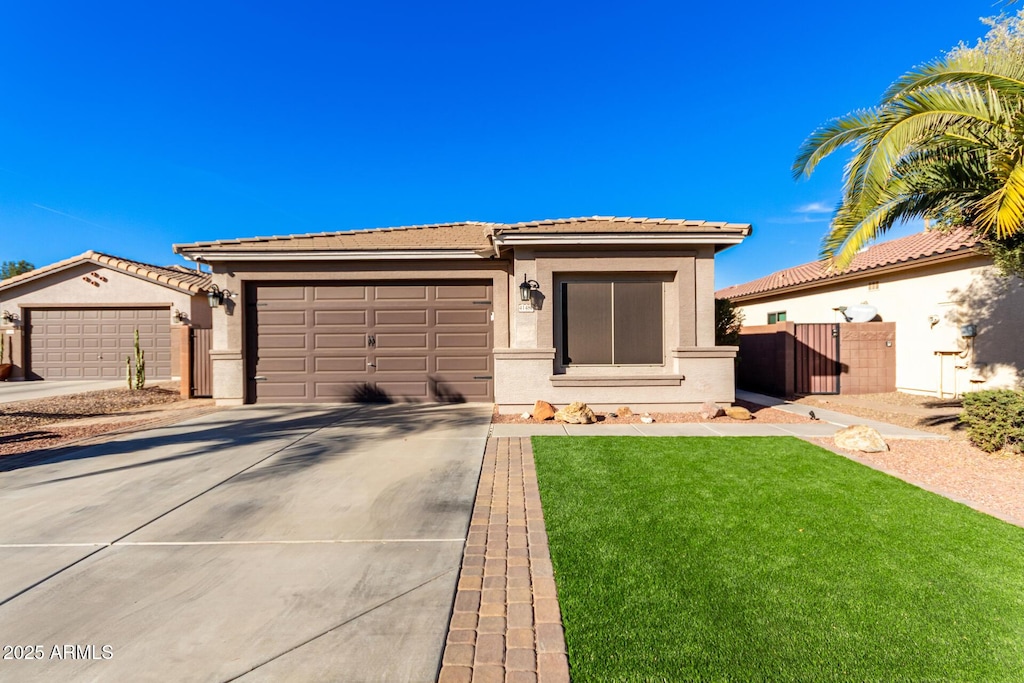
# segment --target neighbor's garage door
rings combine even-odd
[[[29,377],[51,380],[126,379],[126,356],[134,356],[134,332],[139,329],[141,347],[145,352],[147,379],[168,379],[171,375],[170,311],[166,308],[99,309],[69,308],[65,309],[35,309],[28,312]]]
[[[364,400],[487,401],[493,400],[492,363],[491,283],[487,282],[377,284],[256,285],[250,290],[249,317],[250,398],[259,401],[306,402],[343,402]]]

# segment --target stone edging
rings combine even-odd
[[[570,679],[565,642],[541,506],[530,438],[489,438],[486,446],[481,475],[465,550],[438,683],[567,683]]]

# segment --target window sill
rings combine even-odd
[[[597,376],[552,375],[550,379],[553,386],[558,387],[586,387],[595,386],[599,387],[652,386],[680,386],[685,379],[684,375],[631,375]]]

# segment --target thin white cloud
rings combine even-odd
[[[110,227],[99,224],[93,222],[61,211],[42,205],[36,203],[32,203],[32,206],[52,213],[78,221],[104,230],[113,230]]]
[[[823,213],[831,213],[834,207],[823,202],[814,202],[800,206],[795,209],[796,213],[802,214]]]

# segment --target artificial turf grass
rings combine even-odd
[[[788,438],[533,437],[534,451],[573,680],[844,681],[1024,681],[1024,531],[800,440]]]

